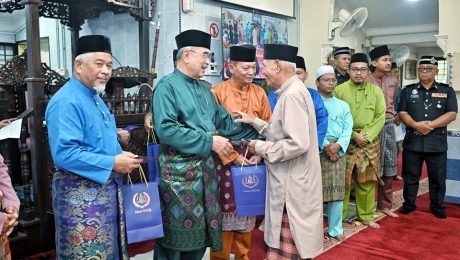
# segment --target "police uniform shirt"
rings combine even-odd
[[[398,107],[399,112],[407,112],[415,122],[426,121],[433,121],[442,115],[448,112],[457,112],[458,110],[455,92],[452,88],[445,84],[434,82],[431,88],[427,89],[424,88],[421,83],[412,84],[405,87],[402,91]],[[404,149],[419,152],[443,152],[447,151],[447,126],[435,129],[427,135],[416,135],[415,130],[407,126],[406,135],[403,144]]]
[[[342,75],[337,69],[334,69],[336,78],[337,80],[337,85],[339,85],[349,80],[350,78],[349,74],[347,73],[344,74],[346,75]]]

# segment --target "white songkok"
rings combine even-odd
[[[329,73],[335,74],[334,69],[331,65],[324,65],[326,66],[321,66],[321,67],[317,69],[316,74],[316,79],[318,79],[323,75]]]

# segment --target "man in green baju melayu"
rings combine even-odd
[[[248,139],[253,139],[257,137],[257,133],[254,129],[243,124],[234,123],[234,119],[224,108],[217,104],[212,92],[199,81],[210,62],[210,48],[211,38],[210,34],[196,30],[187,30],[176,36],[177,52],[177,66],[174,72],[163,77],[158,83],[152,95],[153,113],[153,124],[160,141],[159,161],[160,165],[160,182],[159,187],[165,237],[157,240],[153,259],[202,259],[208,245],[215,251],[222,251],[221,230],[221,212],[218,199],[218,183],[213,154],[227,156],[232,150],[232,146],[226,137],[236,140],[243,138]]]
[[[346,153],[346,166],[345,195],[343,209],[343,218],[346,218],[348,213],[348,206],[352,183],[355,182],[355,191],[357,214],[357,219],[364,224],[373,228],[379,228],[379,226],[374,220],[375,182],[383,183],[380,177],[380,161],[379,134],[384,125],[386,108],[383,92],[379,87],[368,82],[366,79],[369,69],[369,65],[367,55],[363,53],[356,53],[351,57],[350,66],[350,80],[337,86],[332,95],[348,103],[353,119],[353,131],[351,136],[351,140]]]

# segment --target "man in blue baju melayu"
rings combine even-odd
[[[73,76],[52,98],[47,107],[45,115],[51,154],[56,168],[52,183],[54,216],[56,231],[56,259],[127,259],[124,218],[122,208],[122,175],[130,172],[139,166],[142,160],[135,159],[136,155],[122,150],[117,140],[117,131],[114,116],[109,110],[99,95],[112,75],[112,60],[110,40],[106,37],[100,35],[82,36],[78,41]]]

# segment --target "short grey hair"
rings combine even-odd
[[[78,55],[75,59],[76,62],[77,60],[83,63],[87,63],[95,54],[90,52],[89,53],[85,53]]]
[[[176,56],[176,60],[178,61],[180,60],[182,56],[185,51],[193,51],[194,49],[194,47],[190,46],[185,46],[187,47],[183,47],[179,49]]]
[[[296,69],[296,63],[285,61],[280,61],[284,63],[286,68],[290,71],[295,71]]]

